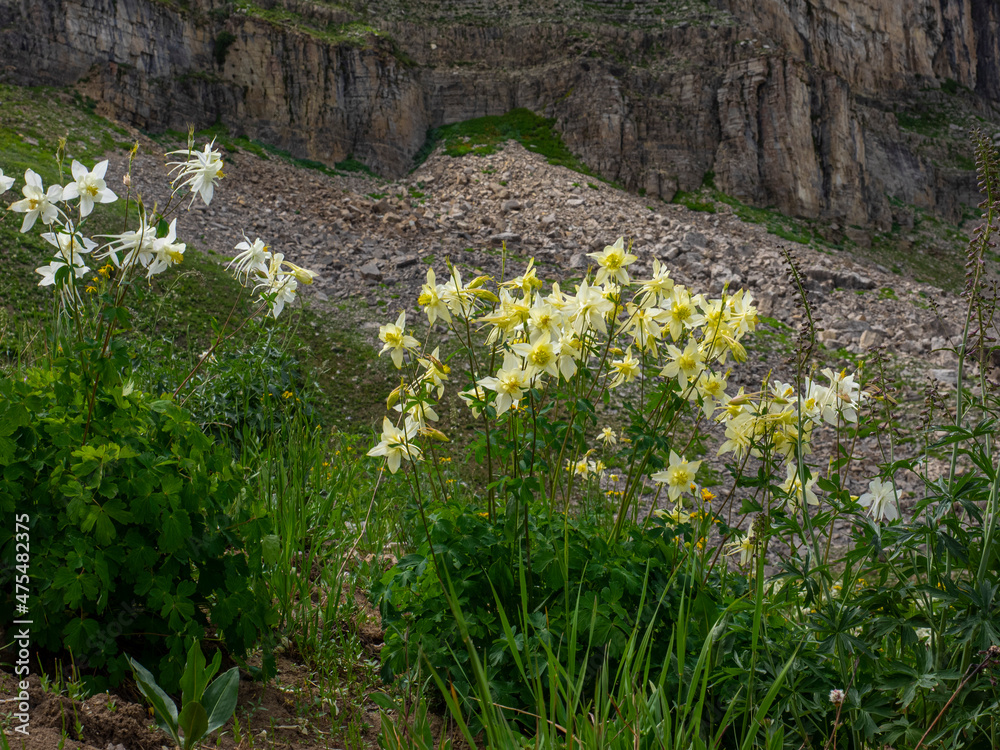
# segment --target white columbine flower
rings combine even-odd
[[[182,154],[188,157],[186,161],[168,163],[173,168],[171,172],[177,172],[174,182],[177,188],[190,187],[193,202],[194,193],[199,193],[205,205],[209,205],[213,197],[215,183],[224,176],[222,172],[223,162],[220,153],[213,148],[214,140],[210,144],[205,145],[203,153],[189,149],[167,152],[171,154]]]
[[[591,468],[591,464],[586,457],[575,461],[571,459],[566,459],[566,471],[576,476],[586,478],[590,472]]]
[[[899,518],[898,502],[894,485],[891,481],[885,482],[877,478],[870,482],[869,491],[861,496],[858,500],[859,504],[869,509],[870,514],[874,520],[894,520]]]
[[[676,378],[681,389],[686,388],[689,382],[697,378],[704,369],[704,354],[696,341],[692,339],[688,343],[683,351],[673,345],[668,345],[667,350],[671,359],[660,372],[661,377]]]
[[[285,257],[280,253],[272,254],[269,267],[262,281],[255,288],[270,306],[272,316],[276,319],[282,311],[285,304],[293,301],[297,292],[298,282],[293,274],[284,271],[280,268]]]
[[[63,187],[56,185],[51,185],[46,193],[43,188],[41,177],[30,168],[25,171],[25,184],[22,189],[23,199],[12,204],[9,209],[15,212],[26,213],[20,231],[23,233],[29,231],[39,217],[45,225],[51,224],[59,215],[59,211],[54,204],[62,199]]]
[[[176,218],[170,222],[168,233],[165,237],[155,239],[152,246],[152,259],[147,270],[147,278],[160,273],[172,266],[181,263],[186,247],[185,243],[175,243],[176,235],[175,230]]]
[[[643,307],[649,307],[664,303],[672,302],[672,293],[674,286],[674,282],[669,276],[669,269],[658,260],[654,258],[652,279],[641,282],[642,293],[639,304]]]
[[[811,477],[806,483],[804,489],[796,464],[788,464],[785,482],[781,485],[781,489],[788,494],[788,503],[793,508],[801,508],[804,500],[806,504],[816,506],[820,504],[813,488],[816,482],[816,477]]]
[[[5,192],[12,187],[15,181],[13,177],[9,177],[5,176],[2,169],[0,169],[0,194]]]
[[[618,441],[612,428],[608,427],[604,427],[599,434],[597,439],[603,442],[607,446],[612,446],[616,445]]]
[[[153,261],[153,248],[156,237],[155,227],[150,225],[147,218],[140,216],[138,227],[134,230],[125,232],[119,235],[109,235],[108,239],[113,240],[107,245],[105,256],[110,259],[116,267],[127,267],[137,263],[145,269]],[[119,260],[118,253],[124,253],[123,257]]]
[[[551,341],[550,333],[546,332],[530,343],[524,342],[512,345],[513,351],[524,359],[526,371],[529,377],[533,378],[537,375],[544,372],[558,378],[559,374],[558,366],[559,352],[559,343]]]
[[[58,256],[45,266],[37,268],[36,272],[43,276],[38,286],[47,286],[56,283],[55,274],[63,267],[72,267],[74,278],[81,278],[91,270],[86,264],[82,255],[90,252],[96,247],[96,243],[79,235],[75,234],[70,225],[70,233],[43,233],[42,238],[58,249]]]
[[[245,284],[251,272],[258,272],[263,275],[267,274],[272,253],[267,245],[258,237],[251,244],[249,240],[244,234],[244,241],[236,245],[234,249],[241,252],[237,254],[227,266],[227,268],[235,267],[234,275]]]
[[[420,379],[426,388],[428,393],[436,389],[438,399],[442,398],[444,391],[444,381],[447,380],[450,373],[450,367],[441,361],[440,356],[440,348],[436,347],[434,351],[428,356],[417,359],[417,363],[425,369]]]
[[[80,197],[80,214],[81,218],[88,216],[92,211],[95,203],[109,203],[117,200],[117,195],[107,187],[104,178],[108,164],[107,160],[100,162],[90,171],[76,159],[71,164],[72,175],[75,181],[68,184],[63,188],[62,199],[67,201]]]
[[[591,286],[585,278],[578,286],[576,295],[567,299],[566,312],[573,325],[574,330],[579,334],[583,334],[588,327],[599,331],[603,334],[607,333],[605,321],[605,316],[616,308],[614,303],[606,299],[602,293],[596,286]]]
[[[62,259],[69,264],[80,265],[84,262],[78,255],[90,253],[97,247],[97,243],[76,233],[73,228],[72,224],[68,224],[65,228],[69,231],[56,233],[50,232],[42,234],[41,237],[52,246],[57,248]]]
[[[43,286],[53,285],[56,281],[56,273],[62,268],[69,265],[59,260],[54,260],[45,266],[39,267],[35,269],[36,273],[40,274],[42,278],[38,285]],[[84,265],[74,265],[72,267],[75,278],[80,278],[86,274],[90,269]]]
[[[641,372],[640,362],[638,358],[634,357],[630,345],[620,359],[611,361],[611,368],[616,374],[609,384],[609,388],[615,388],[624,383],[628,383],[635,379]]]
[[[830,381],[830,390],[835,394],[840,403],[832,405],[837,409],[829,408],[824,411],[824,419],[833,426],[837,426],[836,411],[838,411],[846,423],[857,423],[858,419],[857,407],[864,401],[865,394],[861,389],[860,384],[856,383],[854,374],[848,375],[843,371],[836,373],[829,368],[825,368],[822,372]]]

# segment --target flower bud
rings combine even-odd
[[[472,280],[467,286],[468,289],[476,289],[482,286],[485,282],[491,278],[490,276],[486,275],[481,275]]]
[[[448,442],[449,438],[441,431],[429,426],[425,426],[420,432],[423,436],[442,442]]]

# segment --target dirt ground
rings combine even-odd
[[[0,710],[0,722],[12,750],[155,750],[171,747],[168,736],[157,728],[146,705],[118,694],[101,693],[80,702],[66,696],[44,691],[37,675],[28,676],[29,726],[27,737],[17,731],[9,706],[14,704],[18,694],[18,685],[10,674],[0,674],[0,700],[4,701],[4,709]],[[251,748],[285,748],[299,750],[331,750],[338,747],[375,748],[379,725],[379,713],[375,705],[363,699],[358,704],[365,713],[358,725],[365,727],[365,732],[348,744],[343,736],[341,717],[334,717],[335,711],[329,704],[310,705],[310,670],[292,658],[279,658],[279,676],[265,685],[245,678],[240,682],[237,712],[238,728],[232,719],[206,746],[227,750]],[[128,694],[128,685],[120,692]]]

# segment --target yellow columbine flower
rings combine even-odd
[[[374,457],[384,456],[390,473],[395,473],[400,467],[402,458],[406,458],[412,461],[420,460],[422,456],[421,450],[411,443],[418,430],[418,426],[416,422],[407,419],[403,429],[396,428],[386,416],[383,421],[383,430],[380,443],[371,449],[366,455]]]
[[[617,373],[610,383],[608,388],[614,388],[624,383],[630,382],[636,378],[640,372],[640,361],[632,355],[631,346],[629,346],[621,359],[611,361],[611,367]]]
[[[607,446],[614,446],[618,442],[614,432],[611,427],[604,427],[599,435],[597,439],[603,442]]]
[[[415,338],[404,333],[405,323],[405,310],[399,314],[395,324],[380,325],[379,339],[385,343],[379,354],[390,351],[393,362],[398,369],[402,367],[404,351],[415,350],[419,345],[419,341]]]
[[[667,469],[653,474],[651,478],[657,482],[668,484],[668,496],[671,501],[676,501],[678,497],[690,488],[702,461],[687,462],[685,458],[678,456],[672,449],[669,456],[669,465]]]
[[[683,351],[671,344],[667,348],[671,359],[660,372],[662,377],[676,378],[680,388],[684,389],[690,381],[698,377],[704,369],[704,355],[696,341],[690,340]]]
[[[593,282],[596,287],[608,281],[624,285],[631,283],[626,267],[637,260],[637,256],[627,252],[624,247],[623,237],[619,237],[613,245],[606,246],[603,251],[587,255],[597,261],[600,268]]]
[[[433,325],[439,317],[446,323],[451,323],[451,314],[446,301],[441,295],[448,293],[443,284],[438,286],[433,269],[428,269],[425,283],[418,298],[418,304],[425,309],[430,324]]]
[[[754,537],[750,534],[742,534],[731,542],[727,543],[726,546],[731,548],[731,551],[726,554],[731,555],[740,554],[740,565],[746,565],[752,561],[755,547],[755,542]]]

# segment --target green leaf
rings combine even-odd
[[[386,712],[391,712],[397,710],[398,707],[391,697],[384,693],[380,692],[376,692],[369,695],[370,700]]]
[[[279,560],[280,554],[280,538],[275,534],[269,534],[261,539],[262,555],[264,563],[268,565],[273,565]]]
[[[161,399],[149,403],[149,408],[156,413],[164,413],[168,411],[172,405],[172,401],[168,399]]]
[[[199,702],[193,702],[185,705],[178,719],[178,726],[184,736],[183,746],[184,750],[192,750],[207,732],[208,724],[208,717],[205,709]]]
[[[164,518],[162,530],[159,541],[162,551],[168,553],[173,553],[182,548],[187,540],[192,534],[192,527],[189,515],[185,510],[179,509]]]
[[[63,602],[70,607],[74,608],[78,606],[82,597],[82,584],[80,578],[82,576],[67,568],[64,567],[57,570],[52,580],[52,585],[55,590],[64,589],[63,598]]]
[[[16,449],[16,444],[9,438],[4,436],[0,436],[0,465],[6,466],[14,461]]]
[[[225,724],[232,715],[235,709],[238,695],[239,673],[237,667],[233,667],[212,683],[205,692],[203,702],[208,715],[208,725],[206,733],[211,733]]]
[[[180,493],[183,487],[183,480],[178,476],[176,474],[168,473],[161,478],[161,489],[164,494],[168,496]]]
[[[180,739],[177,732],[177,707],[169,697],[158,685],[150,672],[137,662],[127,656],[139,689],[152,706],[162,728],[169,733],[178,745]]]
[[[197,639],[192,644],[188,652],[185,669],[180,681],[182,692],[182,705],[186,707],[189,703],[201,701],[207,682],[205,675],[206,662]]]

